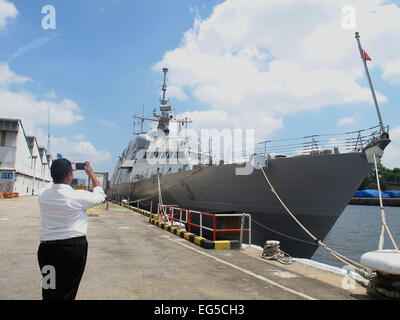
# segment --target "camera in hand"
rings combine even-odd
[[[86,165],[86,163],[75,163],[75,170],[84,170]]]

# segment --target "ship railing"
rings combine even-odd
[[[372,142],[378,140],[381,136],[380,125],[365,129],[342,133],[326,134],[314,135],[296,138],[281,139],[273,140],[267,140],[259,142],[254,145],[243,146],[241,152],[230,152],[216,151],[212,150],[214,165],[221,164],[247,162],[250,155],[257,154],[266,157],[290,157],[306,155],[322,155],[342,153],[361,153],[365,147]],[[388,133],[389,128],[387,125],[386,129]]]
[[[181,227],[183,223],[188,225],[188,232],[191,232],[193,226],[199,228],[200,237],[203,237],[203,229],[209,231],[213,233],[213,241],[216,241],[216,237],[217,233],[230,232],[248,232],[249,238],[248,236],[249,246],[251,243],[251,215],[247,213],[229,214],[215,214],[192,210],[180,208],[176,206],[172,205],[163,205],[159,204],[158,211],[159,219],[164,222],[170,222],[172,228],[174,221]],[[239,228],[222,229],[218,229],[216,221],[217,218],[223,218],[225,217],[243,217],[248,219],[248,228],[245,228],[244,225]],[[203,223],[203,216],[210,216],[212,220],[212,227],[206,226]],[[193,215],[199,215],[199,224],[192,222]]]

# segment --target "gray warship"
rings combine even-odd
[[[233,157],[229,163],[215,159],[210,150],[205,152],[198,141],[190,139],[183,133],[191,119],[176,119],[172,114],[172,108],[166,99],[166,76],[168,69],[164,68],[163,96],[160,100],[160,115],[154,109],[152,117],[134,115],[134,121],[141,120],[141,127],[119,157],[110,182],[109,198],[119,201],[126,199],[132,203],[139,200],[142,206],[153,202],[153,208],[157,207],[161,191],[163,204],[175,205],[181,208],[218,214],[231,213],[250,213],[253,221],[251,239],[252,244],[263,247],[266,240],[278,240],[283,251],[295,257],[310,258],[318,247],[287,213],[268,186],[260,167],[264,169],[274,187],[287,206],[304,226],[320,240],[324,239],[343,211],[360,185],[374,165],[374,156],[380,159],[386,146],[390,143],[388,129],[381,124],[368,129],[334,135],[327,134],[257,143],[247,160],[234,161]],[[219,222],[221,228],[238,228],[241,222],[235,217],[227,217]],[[238,239],[238,232],[219,234],[217,239]],[[158,127],[143,132],[143,120],[153,121]],[[251,166],[250,174],[237,174],[238,170]],[[172,123],[178,128],[173,135],[169,130]],[[192,227],[192,232],[196,234],[196,229]]]

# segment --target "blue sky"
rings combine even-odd
[[[47,107],[51,114],[52,154],[61,153],[75,161],[92,160],[97,171],[112,171],[117,158],[132,137],[132,115],[141,113],[143,103],[148,116],[158,104],[162,81],[161,66],[169,66],[170,101],[178,114],[191,116],[196,127],[253,127],[258,130],[256,136],[271,139],[364,129],[377,124],[377,119],[353,33],[359,29],[364,48],[373,60],[369,65],[375,88],[379,94],[383,120],[393,131],[393,142],[385,164],[390,167],[399,166],[400,146],[399,92],[400,78],[400,45],[398,36],[400,29],[399,1],[339,1],[334,5],[315,5],[313,1],[302,0],[284,5],[272,0],[246,2],[241,0],[213,1],[175,0],[166,1],[102,0],[68,1],[64,0],[28,1],[0,0],[15,6],[0,7],[0,77],[6,78],[0,90],[0,116],[21,118],[28,134],[36,135],[41,145],[47,145]],[[337,30],[343,16],[341,9],[345,4],[353,4],[357,11],[357,30]],[[56,9],[56,30],[42,29],[42,7],[50,4]]]

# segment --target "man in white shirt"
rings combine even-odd
[[[40,193],[39,199],[41,218],[39,234],[41,240],[38,251],[38,262],[43,276],[42,289],[42,296],[44,300],[74,300],[76,296],[86,263],[88,245],[86,237],[88,220],[86,210],[105,201],[105,194],[98,181],[89,162],[86,160],[85,172],[93,182],[93,192],[72,189],[70,185],[73,179],[73,169],[70,161],[64,158],[55,160],[51,167],[51,175],[53,179],[53,185]]]

